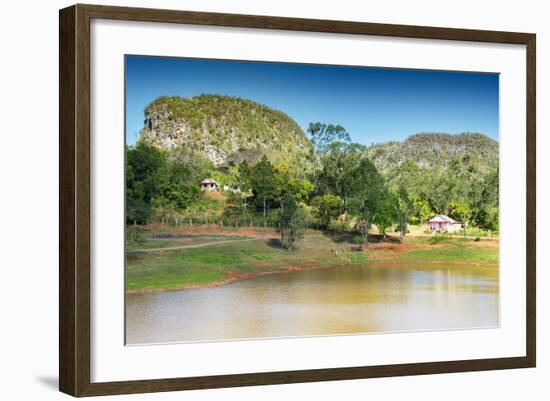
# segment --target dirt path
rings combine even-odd
[[[252,238],[250,239],[229,240],[210,242],[199,244],[184,245],[171,247],[158,248],[140,249],[135,249],[125,251],[131,253],[142,253],[164,251],[168,251],[186,249],[199,248],[217,245],[227,244],[231,243],[242,242],[255,241],[264,240],[267,238]]]

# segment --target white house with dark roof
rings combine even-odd
[[[446,232],[450,233],[458,231],[462,228],[462,224],[456,221],[448,216],[444,215],[437,215],[428,220],[428,227],[430,232],[435,232],[439,233],[442,232]]]

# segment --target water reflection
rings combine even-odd
[[[238,282],[221,287],[157,293],[126,295],[126,342],[130,344],[189,341],[219,340],[287,336],[300,336],[393,331],[432,330],[498,326],[498,267],[428,265],[430,266],[383,266],[369,265],[364,267],[334,268],[267,276],[252,280]]]

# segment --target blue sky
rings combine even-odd
[[[306,130],[310,122],[340,124],[346,128],[354,141],[367,145],[394,140],[403,140],[417,132],[443,132],[453,134],[465,132],[480,132],[498,141],[499,123],[499,74],[452,72],[361,67],[314,65],[138,56],[126,56],[126,140],[129,145],[135,143],[144,121],[143,109],[157,97],[165,95],[186,97],[209,93],[247,98],[285,112]]]

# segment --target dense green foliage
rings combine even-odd
[[[370,226],[375,225],[384,236],[389,229],[396,229],[402,238],[408,231],[408,224],[424,224],[433,214],[446,214],[472,228],[498,231],[498,143],[480,134],[447,135],[443,134],[417,134],[402,142],[392,142],[368,147],[352,142],[350,134],[340,125],[313,123],[308,128],[309,141],[294,121],[284,114],[248,100],[210,95],[191,98],[162,97],[156,100],[146,109],[146,125],[137,144],[127,149],[127,223],[143,224],[153,221],[174,223],[197,220],[238,227],[243,225],[270,226],[280,229],[282,245],[289,249],[296,248],[300,227],[335,228],[354,231],[368,243]],[[239,157],[227,158],[221,164],[214,156],[226,150],[226,144],[236,142],[264,149],[249,159],[249,148],[237,150]],[[217,198],[200,191],[200,182],[206,178],[214,179],[223,189]],[[210,147],[215,141],[217,148]]]
[[[145,110],[145,126],[141,133],[140,140],[153,145],[166,148],[184,145],[189,149],[207,155],[217,166],[227,166],[245,161],[255,162],[265,154],[273,161],[284,161],[307,165],[310,144],[304,133],[295,121],[282,112],[246,99],[216,95],[202,95],[188,98],[163,96],[153,101]]]
[[[128,222],[143,224],[148,222],[152,216],[161,221],[165,221],[178,218],[183,210],[198,207],[204,203],[200,189],[200,183],[213,169],[212,163],[207,159],[191,152],[184,147],[180,147],[167,151],[140,142],[134,147],[126,149],[126,218]]]
[[[434,213],[444,213],[462,222],[487,229],[498,230],[498,143],[483,135],[475,133],[466,133],[458,135],[434,134],[423,134],[411,135],[405,142],[392,142],[372,146],[366,149],[366,156],[373,161],[377,168],[385,177],[389,187],[395,189],[402,187],[406,190],[413,205],[412,214],[409,219],[413,224],[423,224]]]
[[[337,219],[341,214],[343,210],[343,203],[341,198],[336,195],[327,194],[323,195],[320,195],[313,198],[311,204],[316,210],[315,214],[323,226],[323,227],[327,228],[333,220]]]

